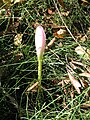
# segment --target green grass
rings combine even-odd
[[[90,49],[90,38],[87,32],[90,24],[90,16],[89,18],[90,5],[86,6],[80,6],[77,0],[69,0],[71,1],[64,0],[64,2],[66,9],[63,9],[59,3],[59,2],[55,1],[56,5],[57,5],[58,9],[56,7],[53,0],[29,0],[22,3],[18,3],[14,5],[6,7],[4,3],[0,4],[0,10],[4,12],[0,16],[0,74],[0,119],[3,120],[20,120],[18,119],[25,120],[90,120],[90,108],[82,108],[81,105],[86,103],[90,104],[90,99],[87,95],[87,93],[90,89],[90,85],[86,88],[81,87],[82,91],[79,95],[74,88],[75,95],[72,99],[70,95],[71,93],[71,89],[72,83],[67,84],[63,87],[57,84],[62,81],[67,79],[68,74],[66,69],[66,65],[70,65],[71,60],[77,61],[82,63],[90,67],[90,59],[86,59],[82,56],[80,56],[75,52],[75,48],[79,45],[86,47],[88,49]],[[73,36],[77,36],[78,33],[85,35],[87,35],[87,39],[83,42],[80,40],[75,41],[72,37],[68,31],[64,38],[56,38],[56,41],[50,49],[46,50],[43,58],[42,75],[42,79],[41,83],[42,91],[39,93],[37,88],[35,92],[33,91],[28,92],[30,93],[26,93],[28,87],[33,85],[37,81],[38,75],[38,66],[37,57],[35,49],[35,34],[36,24],[40,24],[44,27],[47,39],[46,41],[47,45],[54,36],[52,32],[59,30],[58,28],[53,28],[52,25],[56,25],[61,26],[66,24],[69,30]],[[80,78],[86,80],[88,84],[90,79],[85,77],[80,77],[79,74],[87,69],[83,66],[83,67],[76,65],[79,67],[75,71],[76,79]],[[15,46],[14,39],[17,34],[23,34],[22,40],[22,44],[18,46]],[[68,11],[69,9],[70,13],[67,17],[63,17],[61,18],[57,11],[63,11]],[[47,8],[55,10],[55,14],[48,15]],[[58,44],[61,42],[63,46],[59,48]],[[64,91],[64,87],[67,91],[65,95]],[[17,55],[22,52],[21,56]],[[8,14],[6,13],[8,10]],[[62,19],[63,18],[63,22]]]

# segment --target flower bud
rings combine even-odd
[[[37,55],[38,58],[42,58],[45,48],[46,40],[46,36],[44,30],[42,26],[38,26],[36,29],[35,38],[35,43]]]

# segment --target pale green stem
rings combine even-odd
[[[42,57],[38,57],[38,77],[39,85],[41,86],[42,74]]]

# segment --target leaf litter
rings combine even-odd
[[[88,79],[90,76],[90,70],[89,66],[88,66],[84,64],[78,60],[77,61],[73,60],[72,61],[71,60],[67,66],[66,65],[67,76],[63,78],[65,79],[57,83],[57,85],[62,85],[64,93],[65,94],[67,94],[69,90],[70,95],[72,99],[75,97],[76,91],[78,94],[82,94],[82,90],[81,92],[82,87],[87,88],[88,88],[89,84],[89,79]],[[47,28],[48,27],[52,28],[53,30],[57,30],[51,34],[53,34],[53,37],[47,45],[46,48],[47,49],[51,48],[54,44],[55,43],[57,42],[57,38],[62,40],[59,44],[58,47],[62,48],[63,46],[62,42],[65,37],[69,37],[66,35],[68,35],[66,30],[66,26],[64,25],[59,25],[53,22],[45,24],[43,22],[42,25]],[[89,49],[88,51],[87,48],[82,46],[78,46],[75,48],[75,52],[79,55],[89,54],[90,55]],[[23,33],[19,34],[17,32],[17,34],[14,38],[14,44],[18,49],[18,46],[22,45],[22,37]],[[38,84],[38,82],[31,84],[26,91],[27,92],[33,92],[31,93],[37,92]],[[47,17],[47,21],[48,21],[53,18],[51,17],[58,13],[55,12],[57,11],[53,11],[52,8],[48,8],[48,14],[51,16]],[[86,41],[89,34],[90,31],[88,30],[88,36],[85,36],[87,35],[81,34],[80,33],[80,37],[79,37],[81,41],[85,42]],[[24,53],[20,52],[16,54],[16,60],[15,62],[19,61],[21,58],[22,56],[23,58],[23,54]],[[67,17],[71,14],[70,11],[66,10],[68,11],[64,10],[67,12],[61,12],[61,14],[63,17]],[[59,3],[62,8],[65,9],[66,7],[63,1],[64,0],[58,0]],[[54,51],[50,49],[50,52],[55,55],[58,59],[60,59],[59,55],[57,53],[53,52]],[[13,5],[19,3],[23,1],[21,0],[15,0],[13,4]],[[66,104],[66,99],[64,99],[63,104],[64,104],[64,108],[68,108]],[[90,108],[87,106],[90,106],[89,104],[84,104],[81,106],[85,106],[86,108]],[[67,85],[70,84],[70,86],[68,90],[66,89],[65,85]],[[40,23],[39,22],[33,24],[35,29],[35,27]],[[78,72],[75,71],[78,69],[81,68],[82,71]],[[81,78],[77,78],[76,75],[80,77]],[[19,22],[16,23],[18,23],[17,27],[19,26]],[[78,34],[75,34],[75,38],[77,35]],[[74,35],[73,32],[71,35]],[[85,59],[87,60],[89,59],[90,60],[88,56],[88,59]],[[11,6],[11,2],[9,5]],[[11,16],[11,12],[10,10],[10,14]],[[74,38],[72,36],[70,37]],[[9,17],[8,15],[7,17]],[[85,108],[83,107],[81,107],[83,108]]]

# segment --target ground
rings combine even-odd
[[[90,120],[90,1],[78,0],[43,0],[17,0],[13,1],[9,0],[1,0],[0,7],[0,119],[3,120],[48,120]],[[46,47],[43,58],[42,73],[41,90],[39,90],[38,80],[38,65],[36,52],[35,45],[35,31],[38,25],[40,25],[44,28],[46,36]]]

